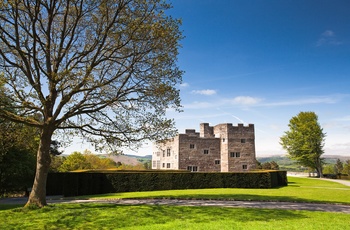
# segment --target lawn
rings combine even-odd
[[[168,206],[154,205],[125,205],[94,203],[85,203],[83,204],[57,204],[38,209],[22,208],[0,205],[0,229],[150,229],[204,229],[208,230],[213,229],[304,229],[349,229],[350,223],[350,214],[309,211],[300,211],[242,208],[202,207]],[[300,201],[325,202],[332,203],[333,199],[337,203],[349,203],[350,188],[340,184],[327,181],[289,177],[290,186],[276,189],[219,189],[185,190],[153,192],[110,194],[97,197],[104,198],[139,198],[164,197],[173,198],[178,197],[195,199],[196,198],[236,199],[273,200],[293,200]]]
[[[218,229],[222,230],[227,229],[323,229],[349,229],[350,220],[348,214],[319,212],[299,211],[256,209],[205,207],[160,206],[156,205],[148,206],[127,206],[111,204],[103,204],[92,203],[88,204],[57,204],[37,210],[26,210],[18,208],[12,210],[0,211],[0,229],[147,229],[151,230],[156,229]]]
[[[302,202],[325,203],[329,203],[350,204],[350,187],[338,183],[325,180],[293,177],[288,177],[288,186],[279,188],[269,189],[238,189],[234,188],[216,189],[201,189],[179,190],[160,191],[142,192],[133,192],[109,194],[82,197],[80,198],[93,199],[119,199],[142,198],[149,198],[194,199],[246,200],[265,201],[281,201]]]

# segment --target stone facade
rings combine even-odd
[[[200,124],[200,131],[199,133],[192,129],[187,129],[184,134],[180,134],[173,138],[155,144],[152,157],[152,169],[175,170],[186,170],[202,172],[235,172],[248,171],[256,168],[255,141],[254,125],[250,123],[247,127],[239,123],[236,127],[229,123],[210,126],[207,122]]]

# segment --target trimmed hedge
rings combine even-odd
[[[145,191],[181,189],[221,188],[273,188],[287,185],[287,180],[286,171],[265,171],[241,173],[203,173],[155,171],[118,171],[114,172],[81,172],[59,173],[51,173],[48,175],[47,188],[47,195],[57,195],[72,196],[89,195],[122,192]]]

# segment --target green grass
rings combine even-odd
[[[349,214],[320,212],[298,211],[258,209],[207,207],[157,206],[159,205],[145,206],[127,206],[111,204],[104,204],[91,203],[87,204],[58,204],[39,209],[30,210],[17,208],[18,209],[0,211],[0,229],[127,229],[147,229],[151,230],[156,229],[218,229],[222,230],[229,229],[317,229],[349,229]]]
[[[109,199],[154,198],[186,199],[208,199],[231,200],[243,200],[266,201],[282,201],[301,202],[324,203],[333,203],[350,204],[350,187],[338,183],[325,180],[293,177],[288,177],[289,185],[285,187],[270,189],[239,189],[235,188],[229,189],[201,189],[179,190],[158,191],[142,192],[137,192],[119,193],[99,195],[81,197],[81,198],[92,199]]]
[[[204,229],[208,230],[215,229],[293,229],[297,230],[318,229],[350,229],[350,215],[341,213],[262,209],[246,208],[202,207],[169,206],[161,205],[125,205],[94,203],[83,203],[79,204],[57,204],[48,206],[41,209],[25,208],[18,208],[18,205],[0,205],[0,229],[127,229],[152,229]],[[112,194],[89,197],[94,199],[99,198],[152,198],[156,197],[167,198],[207,199],[268,200],[315,202],[324,203],[342,203],[349,204],[350,187],[328,181],[293,177],[289,177],[289,186],[275,189],[212,189],[147,192]]]

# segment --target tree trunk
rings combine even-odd
[[[324,178],[322,170],[322,166],[323,165],[319,166],[317,170],[319,175],[317,176],[320,178]]]
[[[43,207],[43,206],[47,205],[46,198],[46,187],[47,177],[51,161],[50,155],[50,151],[51,139],[53,133],[52,129],[48,128],[49,127],[44,127],[41,133],[39,146],[37,154],[37,159],[36,172],[34,181],[33,185],[28,201],[25,206],[31,205],[35,205],[39,207]]]
[[[323,178],[322,167],[322,162],[320,158],[319,157],[316,161],[316,165],[317,177],[319,178]]]

